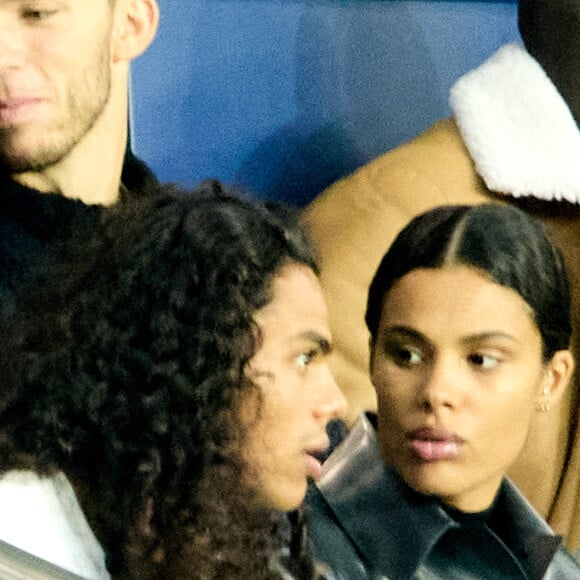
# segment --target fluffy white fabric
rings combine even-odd
[[[450,103],[463,138],[478,171],[490,190],[515,196],[532,196],[545,200],[566,200],[573,203],[580,203],[580,132],[566,103],[537,61],[520,44],[508,44],[500,49],[482,65],[460,78],[450,91]]]
[[[110,578],[105,566],[104,553],[88,524],[78,502],[71,485],[62,473],[52,477],[41,477],[30,471],[11,471],[0,478],[0,539],[36,556],[90,580],[102,580]]]

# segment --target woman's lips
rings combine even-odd
[[[424,462],[428,462],[447,461],[456,459],[460,455],[461,448],[464,443],[463,439],[452,433],[444,430],[428,429],[420,429],[412,432],[408,435],[411,448],[417,457]]]

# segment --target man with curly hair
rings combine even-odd
[[[1,338],[4,346],[0,355],[0,466],[0,538],[87,578],[241,578],[313,577],[314,572],[298,541],[289,542],[290,525],[285,513],[303,502],[308,480],[320,476],[319,454],[328,446],[326,424],[345,412],[345,402],[327,366],[332,342],[316,264],[308,240],[286,208],[272,208],[225,193],[217,183],[208,183],[194,192],[156,191],[137,203],[115,206],[91,238],[71,246],[55,277],[49,277],[36,292],[26,291],[18,305],[19,316]]]

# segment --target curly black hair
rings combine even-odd
[[[260,345],[260,334],[253,315],[271,300],[273,276],[287,263],[299,263],[318,273],[313,249],[290,209],[268,206],[227,191],[218,182],[206,182],[192,192],[166,185],[134,202],[106,210],[94,233],[80,232],[51,276],[21,296],[17,316],[0,338],[4,347],[0,356],[0,470],[31,469],[43,475],[63,471],[75,486],[88,519],[106,553],[108,570],[116,578],[276,578],[271,557],[282,545],[287,529],[282,515],[252,507],[251,491],[239,486],[244,468],[240,451],[245,431],[236,412],[241,396],[255,395],[259,405],[259,391],[245,376],[246,365]]]

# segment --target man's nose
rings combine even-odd
[[[10,24],[6,18],[0,17],[0,70],[20,67],[23,64],[26,52],[23,35],[18,28]]]
[[[315,409],[315,413],[320,417],[324,417],[328,420],[344,417],[347,409],[347,402],[342,392],[338,386],[329,368],[322,369],[322,378],[319,396]]]

